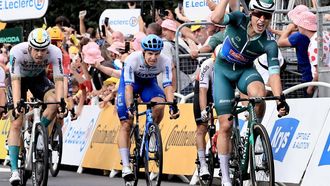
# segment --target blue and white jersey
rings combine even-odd
[[[125,85],[132,85],[137,82],[143,83],[143,81],[147,81],[156,78],[158,74],[163,73],[163,86],[164,88],[168,86],[172,85],[172,78],[171,63],[170,58],[169,58],[162,54],[160,54],[155,65],[156,66],[149,66],[145,63],[142,51],[138,51],[130,54],[126,59],[124,65],[124,79]]]

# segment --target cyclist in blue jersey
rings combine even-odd
[[[134,109],[132,106],[134,93],[139,95],[143,102],[147,102],[151,101],[158,102],[163,102],[165,101],[172,102],[174,98],[172,87],[172,68],[170,59],[161,53],[163,46],[163,42],[161,38],[153,34],[150,34],[142,40],[141,45],[144,51],[137,51],[132,53],[126,58],[124,68],[121,75],[117,98],[117,104],[118,115],[121,122],[121,127],[119,131],[118,144],[123,166],[122,177],[127,181],[131,181],[134,179],[134,175],[129,166],[129,136],[132,124]],[[153,117],[155,123],[160,123],[163,117],[164,111],[164,106],[159,105],[154,107],[152,111]],[[158,86],[156,76],[161,73],[163,73],[163,83],[164,91]],[[179,117],[179,112],[175,113],[173,112],[174,108],[170,105],[170,112],[171,118],[175,118]]]
[[[237,11],[225,15],[225,10],[228,4],[229,0],[221,0],[212,15],[211,20],[217,24],[227,25],[223,45],[214,65],[214,101],[215,107],[220,123],[219,136],[217,141],[217,145],[222,175],[222,185],[227,186],[231,186],[228,163],[230,158],[231,146],[231,133],[232,121],[228,120],[232,110],[232,105],[231,101],[234,97],[234,92],[236,87],[243,93],[251,97],[266,96],[266,91],[262,78],[253,66],[253,62],[258,56],[267,53],[268,69],[270,75],[268,84],[269,83],[275,96],[280,96],[282,93],[282,88],[280,76],[280,68],[278,58],[278,47],[275,41],[270,39],[265,30],[269,25],[273,13],[275,9],[275,3],[271,0],[251,0],[249,5],[250,11],[250,16]],[[288,114],[289,110],[288,104],[283,101],[277,101],[278,107],[279,115],[283,116]],[[256,112],[259,123],[261,122],[265,111],[265,103],[256,105]]]

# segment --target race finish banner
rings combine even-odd
[[[290,111],[289,115],[282,118],[277,118],[277,112],[274,112],[267,126],[267,130],[269,134],[272,148],[276,173],[275,178],[276,182],[294,183],[296,184],[300,183],[312,154],[315,148],[324,124],[325,119],[327,116],[329,111],[330,105],[325,103],[329,103],[329,98],[318,98],[316,99],[306,99],[302,101],[299,99],[288,99],[288,103],[290,106]],[[306,108],[307,104],[309,112],[303,111],[303,113],[301,108]],[[317,109],[317,116],[312,111]]]
[[[101,30],[101,27],[104,23],[106,17],[110,19],[108,19],[108,23],[113,30],[122,32],[124,35],[133,34],[133,35],[139,31],[138,17],[140,16],[141,9],[106,9],[101,15],[99,21],[99,26]]]
[[[15,28],[11,28],[5,29],[1,31],[0,32],[0,43],[4,43],[15,44],[23,42],[23,31],[22,27],[17,27]]]
[[[310,161],[301,185],[302,186],[316,185],[321,186],[327,186],[329,185],[329,181],[330,163],[330,114],[328,114],[328,116],[325,122],[325,124],[320,135],[316,146],[314,152]]]
[[[48,8],[48,4],[49,4],[48,0],[0,0],[0,21],[6,22],[11,21],[19,20],[34,19],[44,16]]]

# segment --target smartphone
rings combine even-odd
[[[125,43],[125,53],[128,53],[130,50],[130,43],[131,42],[127,41]]]
[[[106,16],[104,20],[104,25],[107,26],[108,26],[109,20],[108,16],[107,18]]]
[[[106,32],[105,25],[102,25],[101,30],[102,28],[102,33],[103,37],[106,37]]]

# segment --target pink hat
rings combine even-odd
[[[317,29],[317,19],[316,15],[311,12],[307,11],[306,11],[299,14],[299,18],[293,20],[294,24],[310,31],[316,31]]]
[[[106,49],[118,55],[120,54],[119,50],[125,50],[125,44],[121,42],[115,41],[117,42],[113,42],[110,47],[109,47]]]
[[[139,32],[135,34],[134,37],[134,41],[132,45],[134,50],[137,51],[141,51],[143,50],[141,46],[141,42],[144,37],[146,37],[146,34],[142,32]]]
[[[162,28],[165,28],[174,32],[176,32],[177,26],[176,27],[176,22],[172,20],[168,19],[167,19],[163,21],[161,25]]]
[[[301,13],[307,11],[309,11],[309,8],[307,6],[303,5],[297,5],[295,8],[288,12],[288,16],[290,20],[291,19],[293,21],[299,18]]]
[[[100,62],[104,61],[104,59],[101,55],[101,51],[100,50],[99,45],[94,42],[89,42],[88,44],[84,45],[82,51],[84,56],[83,59],[84,62],[90,64],[95,64],[96,62]]]

